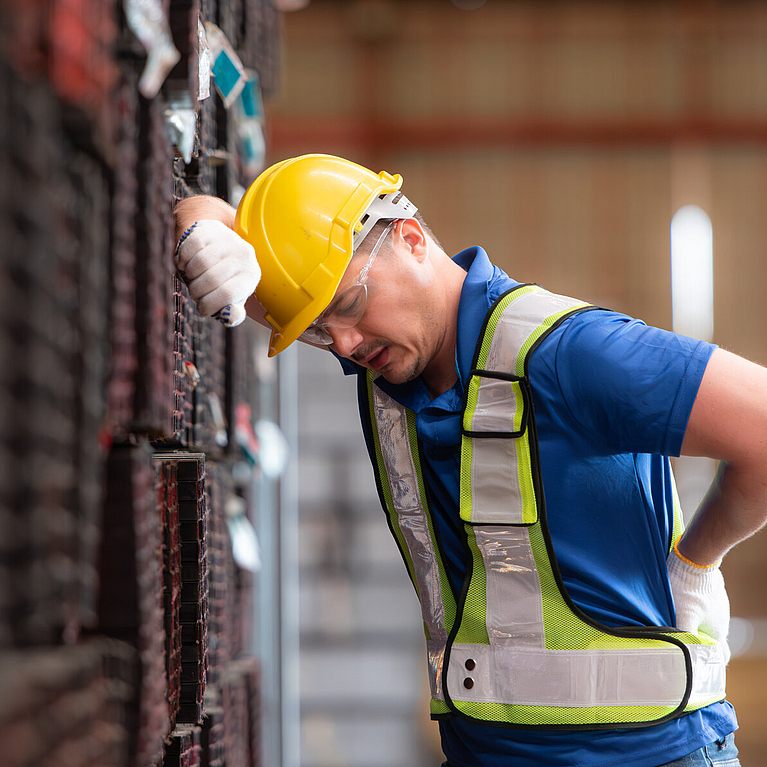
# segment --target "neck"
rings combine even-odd
[[[445,344],[445,349],[450,352],[449,359],[446,357],[444,364],[435,360],[423,371],[422,378],[432,399],[449,390],[457,382],[457,374],[455,368],[454,358],[455,346],[455,336],[453,336],[452,344]]]
[[[458,314],[462,287],[467,273],[451,259],[445,256],[447,262],[441,274],[444,278],[443,293],[444,299],[442,319],[444,330],[435,353],[422,373],[422,378],[432,399],[449,390],[457,381],[455,362]]]

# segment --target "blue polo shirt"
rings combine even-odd
[[[619,313],[594,309],[570,317],[545,338],[530,359],[529,365],[548,523],[561,574],[571,598],[584,612],[607,626],[674,626],[675,616],[665,563],[673,528],[673,493],[668,456],[679,455],[687,422],[704,370],[715,346],[651,327]],[[734,731],[738,727],[732,706],[725,701],[663,724],[645,728],[609,730],[555,731],[513,729],[477,724],[455,717],[439,721],[443,748],[451,767],[623,767],[655,767],[683,756]],[[457,382],[453,388],[432,400],[421,378],[398,386],[379,378],[376,383],[393,398],[415,412],[427,495],[453,592],[459,596],[466,571],[464,537],[458,511],[460,448],[460,421],[464,389],[486,313],[499,296],[518,284],[491,263],[482,248],[469,248],[453,259],[467,271],[459,306],[456,357]],[[365,372],[349,360],[340,360],[346,374]]]

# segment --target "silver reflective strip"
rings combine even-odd
[[[693,668],[693,687],[688,706],[696,706],[724,696],[726,684],[726,661],[723,649],[717,645],[689,645]]]
[[[447,677],[451,698],[463,701],[570,707],[680,705],[686,686],[686,669],[682,650],[669,645],[669,649],[649,649],[539,650],[501,646],[477,645],[452,645]],[[463,683],[467,679],[473,680],[470,688]]]
[[[510,432],[517,431],[514,422],[518,406],[522,411],[523,405],[519,382],[515,382],[487,377],[475,376],[473,380],[480,382],[478,392],[476,406],[472,415],[471,424],[471,430],[481,432]]]
[[[518,472],[517,449],[518,439],[479,438],[471,440],[472,457],[471,464],[471,491],[472,503],[471,516],[472,522],[497,522],[522,524],[523,520],[523,502]]]
[[[430,667],[429,672],[433,697],[442,700],[441,679],[442,662],[447,635],[445,624],[444,606],[439,569],[425,510],[422,505],[418,488],[418,479],[409,443],[406,409],[373,384],[373,403],[381,453],[387,470],[390,489],[398,526],[401,531],[413,565],[413,574],[418,591],[423,619],[431,638],[427,643]]]
[[[446,643],[446,635],[438,638],[427,640],[428,670],[429,682],[432,699],[445,701],[442,681],[442,675]]]
[[[533,290],[514,299],[503,313],[497,324],[484,369],[516,374],[516,365],[518,356],[526,341],[542,324],[549,316],[586,305],[582,301],[541,290]]]
[[[482,555],[486,577],[486,627],[491,644],[505,644],[517,647],[544,648],[545,644],[541,588],[527,527],[500,528],[475,526],[474,531],[478,548]]]

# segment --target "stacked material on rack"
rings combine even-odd
[[[138,650],[140,680],[137,691],[132,749],[136,765],[150,767],[160,758],[169,724],[166,690],[164,624],[161,598],[162,588],[162,540],[155,499],[155,484],[148,450],[144,446],[114,445],[108,459],[101,564],[101,589],[99,603],[100,629],[104,634],[129,643]]]
[[[232,199],[236,186],[246,184],[236,142],[238,113],[224,104],[205,69],[205,21],[225,26],[231,42],[268,83],[276,66],[276,15],[269,0],[80,0],[8,1],[0,22],[0,156],[5,182],[0,189],[0,278],[8,293],[0,304],[0,651],[0,735],[4,767],[185,764],[260,764],[255,722],[261,694],[254,676],[233,674],[253,630],[253,578],[235,567],[225,507],[229,497],[240,492],[244,515],[254,519],[253,500],[233,474],[244,458],[233,435],[235,407],[243,402],[255,412],[259,396],[252,327],[228,331],[213,320],[200,318],[173,266],[173,201],[201,191]]]
[[[100,639],[75,646],[8,651],[0,655],[0,676],[3,693],[0,697],[0,740],[3,750],[3,764],[12,767],[35,767],[61,765],[72,767],[95,767],[100,764],[115,767],[129,767],[129,737],[136,668],[135,650],[125,643]]]
[[[173,235],[171,203],[173,186],[170,172],[173,155],[164,120],[165,105],[160,97],[150,100],[141,98],[139,106],[139,138],[138,193],[136,265],[137,288],[136,297],[136,322],[138,367],[136,385],[136,429],[153,436],[166,437],[173,428],[172,394],[173,390],[173,283],[174,271],[172,259]]]
[[[178,461],[179,534],[181,547],[181,598],[179,619],[181,631],[181,688],[180,703],[177,721],[188,723],[200,723],[204,712],[203,703],[207,677],[207,654],[208,586],[206,534],[207,521],[205,459],[204,454],[188,454],[187,458]]]
[[[201,728],[197,726],[181,725],[171,733],[164,757],[162,767],[199,767],[202,763],[201,734]]]
[[[7,294],[0,307],[0,527],[0,644],[22,647],[71,641],[94,623],[101,453],[98,433],[103,413],[102,383],[106,364],[106,325],[93,319],[103,313],[106,300],[106,265],[102,259],[108,242],[108,199],[103,168],[75,145],[61,118],[61,106],[46,83],[22,83],[4,62],[0,64],[2,114],[14,116],[3,127],[0,157],[4,170],[0,232],[4,244],[0,275]]]
[[[207,767],[223,767],[227,764],[226,755],[226,734],[223,708],[217,706],[209,706],[205,712],[203,723],[201,739],[203,751],[207,756]]]
[[[157,474],[158,508],[159,522],[163,530],[163,595],[166,671],[168,682],[167,698],[171,728],[175,727],[180,700],[181,684],[181,639],[180,616],[181,594],[181,549],[177,479],[178,473],[178,463],[171,458],[164,459],[162,455],[155,455],[155,466]]]

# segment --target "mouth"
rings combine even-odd
[[[379,370],[382,368],[388,363],[390,354],[388,346],[384,346],[384,347],[368,358],[364,362],[364,364],[374,370]]]

